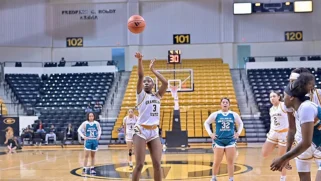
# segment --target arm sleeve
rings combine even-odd
[[[100,139],[102,132],[101,127],[99,122],[95,123],[97,124],[98,132],[98,136]]]
[[[238,133],[240,135],[243,129],[243,122],[240,117],[237,113],[233,112],[233,113],[235,120],[235,121],[238,126],[237,134]]]
[[[316,117],[318,112],[317,107],[312,104],[307,104],[303,106],[302,106],[298,113],[299,117],[299,121],[301,125],[302,124],[309,122],[314,122],[315,117]]]
[[[86,136],[83,134],[85,124],[87,123],[83,122],[79,127],[77,131],[79,135],[83,138]]]
[[[122,125],[126,125],[126,120],[127,116],[125,116],[123,120],[123,121]]]
[[[217,112],[215,112],[211,114],[204,123],[204,126],[206,130],[209,135],[213,134],[210,128],[210,124],[214,123],[217,115]]]

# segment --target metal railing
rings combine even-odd
[[[0,112],[2,116],[23,116],[27,115],[25,111],[24,112],[24,108],[21,104],[17,103],[0,103]]]
[[[107,66],[107,62],[112,61],[114,62],[117,67],[117,61],[109,60],[97,60],[79,61],[67,61],[69,60],[65,61],[65,67],[70,67],[74,66],[77,62],[88,62],[88,66],[103,66],[101,65]],[[57,68],[59,64],[59,61],[55,61],[41,62],[23,62],[22,60],[22,67],[45,67],[43,66],[47,63],[57,63]],[[4,67],[15,67],[16,63],[17,62],[6,61],[3,63]]]

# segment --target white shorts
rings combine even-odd
[[[295,158],[296,162],[297,171],[300,172],[310,172],[311,168],[311,165],[312,161],[315,161],[320,171],[321,169],[321,151],[315,148],[315,146],[310,146],[307,150],[297,157]]]
[[[134,135],[136,134],[138,136],[146,140],[146,144],[147,143],[159,137],[159,130],[158,128],[154,129],[150,130],[152,129],[146,129],[144,128],[140,125],[135,125],[134,130]]]
[[[126,142],[132,142],[133,140],[134,131],[130,132],[128,132],[126,133],[126,137],[125,140],[126,138]]]
[[[274,144],[277,144],[281,146],[286,146],[287,140],[287,136],[288,132],[277,132],[273,130],[270,130],[268,134],[267,132],[267,137],[266,141],[270,142]]]

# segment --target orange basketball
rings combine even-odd
[[[135,15],[131,16],[128,20],[128,27],[129,31],[135,34],[138,34],[144,31],[146,24],[144,18],[138,15]]]

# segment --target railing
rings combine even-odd
[[[255,58],[255,62],[273,62],[275,61],[275,57],[286,57],[288,61],[300,61],[301,57],[304,57],[306,61],[314,61],[314,60],[308,60],[308,57],[319,56],[321,55],[294,55],[296,56],[290,55],[282,55],[280,56],[256,56],[252,57]],[[247,58],[244,58],[244,63],[249,62],[249,57],[245,57]],[[316,61],[318,60],[315,60],[315,62]],[[319,59],[318,61],[320,61]]]
[[[74,66],[77,62],[88,62],[88,66],[107,66],[107,62],[112,61],[117,65],[117,61],[109,60],[97,60],[79,61],[67,61],[69,60],[65,61],[65,67],[70,67]],[[59,64],[59,61],[55,62],[23,62],[22,60],[22,67],[44,67],[45,63],[57,63],[57,68]],[[9,62],[7,61],[3,63],[5,67],[15,67],[16,63],[17,62]]]

